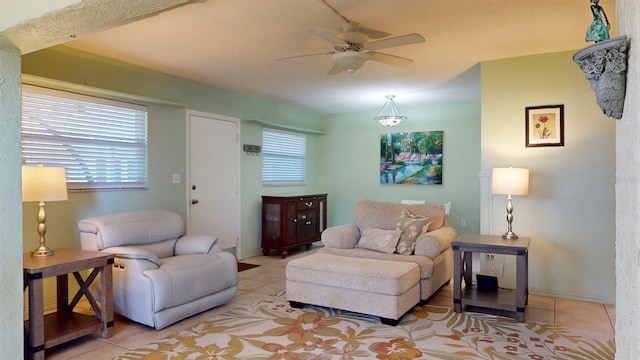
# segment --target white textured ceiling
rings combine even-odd
[[[272,57],[333,50],[330,43],[314,34],[315,29],[339,30],[346,23],[319,0],[210,0],[184,6],[144,19],[80,38],[64,44],[73,48],[114,58],[182,77],[315,110],[322,113],[338,113],[379,109],[388,94],[395,94],[398,106],[455,99],[478,97],[478,73],[470,70],[481,61],[544,53],[578,49],[588,45],[584,40],[585,31],[592,19],[587,0],[326,0],[345,17],[365,27],[387,32],[395,36],[416,32],[427,38],[425,43],[385,49],[381,52],[414,59],[414,63],[404,69],[370,61],[353,74],[325,75],[333,63],[331,57],[323,55],[275,62]],[[611,22],[615,17],[615,0],[603,0],[599,3],[604,7]],[[615,23],[610,35],[615,37]]]

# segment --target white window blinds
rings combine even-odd
[[[264,186],[305,185],[305,165],[306,143],[306,135],[302,134],[277,130],[269,128],[263,128],[262,135],[262,180]]]
[[[45,166],[65,167],[68,189],[72,190],[127,189],[147,189],[147,108],[143,106],[70,93],[66,92],[23,85],[22,102],[22,155],[25,165],[32,166],[41,163]]]

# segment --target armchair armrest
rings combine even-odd
[[[419,255],[426,256],[432,259],[434,259],[443,251],[451,247],[451,242],[456,239],[457,233],[453,227],[445,226],[440,227],[440,228],[422,235],[417,239],[414,254]]]
[[[355,224],[345,224],[328,228],[323,231],[321,235],[321,241],[325,247],[338,248],[343,248],[347,249],[354,248],[360,237],[360,232],[358,228]]]
[[[176,243],[174,253],[176,255],[198,254],[202,254],[213,253],[214,245],[217,241],[217,237],[210,236],[206,235],[186,235],[179,238]]]
[[[102,252],[115,254],[117,258],[129,259],[134,260],[145,260],[155,265],[154,269],[160,266],[160,262],[156,255],[149,251],[140,248],[134,247],[129,247],[121,246],[119,247],[113,247],[107,248],[101,251]]]

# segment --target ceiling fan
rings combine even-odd
[[[330,55],[334,61],[334,64],[328,73],[329,75],[338,74],[344,71],[350,74],[362,67],[366,61],[370,60],[394,66],[402,67],[410,65],[414,60],[380,52],[376,50],[425,42],[424,37],[416,33],[393,37],[387,37],[391,34],[371,29],[362,27],[346,18],[323,0],[321,1],[338,15],[344,19],[347,23],[339,34],[326,30],[316,30],[315,34],[333,44],[333,50],[277,57],[272,59],[278,61],[301,57],[320,55]],[[371,38],[380,40],[368,41]]]

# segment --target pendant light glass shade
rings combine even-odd
[[[398,125],[402,121],[407,119],[407,117],[399,115],[397,107],[394,101],[395,95],[386,95],[387,100],[380,111],[378,115],[374,119],[378,121],[381,125],[385,126],[390,127]]]

